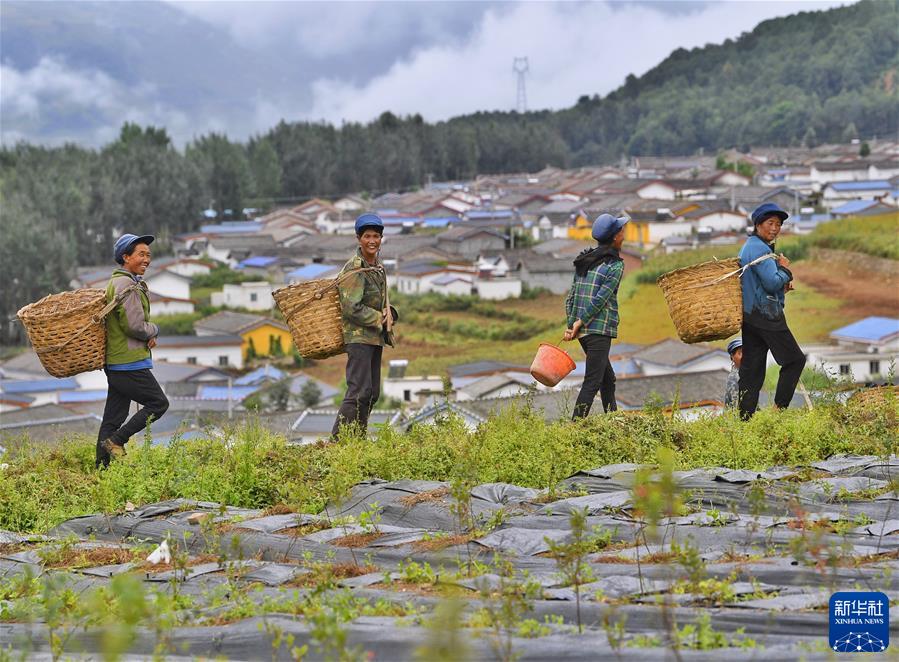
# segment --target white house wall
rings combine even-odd
[[[78,374],[74,378],[78,384],[79,390],[100,390],[108,388],[107,378],[103,370],[97,370]]]
[[[167,271],[171,271],[180,275],[191,278],[198,275],[208,275],[212,269],[209,266],[201,263],[184,261],[185,262],[177,262],[166,268]]]
[[[244,308],[249,310],[260,311],[270,310],[274,304],[271,295],[273,288],[268,282],[263,284],[242,284],[238,285],[228,284],[224,285],[220,298],[214,295],[213,305],[221,305],[233,308]],[[222,302],[217,304],[216,300]]]
[[[415,402],[419,399],[416,394],[422,391],[428,391],[433,392],[443,390],[443,384],[441,379],[388,379],[384,380],[382,392],[388,397],[397,399],[403,402]],[[406,396],[407,391],[409,395],[408,399]]]
[[[660,223],[651,222],[648,224],[649,230],[649,243],[654,244],[660,243],[665,238],[671,236],[690,236],[693,226],[690,222],[683,221],[681,222],[658,222]]]
[[[185,277],[171,273],[167,270],[154,274],[152,274],[146,279],[148,288],[152,292],[160,296],[181,299],[190,299],[190,281]]]
[[[667,366],[644,361],[636,360],[643,374],[647,376],[692,373],[709,371],[721,369],[730,370],[731,364],[729,356],[725,352],[717,353],[717,352],[680,366]]]
[[[477,290],[478,297],[487,300],[502,300],[510,298],[516,298],[521,295],[522,287],[522,283],[520,279],[506,278],[486,280],[476,280],[474,284]]]
[[[176,314],[191,313],[195,312],[195,305],[190,301],[163,301],[152,303],[152,312],[154,316],[161,315],[171,315]]]
[[[739,231],[744,230],[747,225],[747,219],[743,215],[726,212],[712,213],[697,219],[698,227],[708,227],[715,231]]]
[[[676,192],[672,187],[658,183],[654,183],[644,186],[635,193],[642,199],[667,200],[676,200]]]
[[[243,369],[243,357],[240,344],[223,346],[204,347],[202,346],[154,348],[153,353],[154,359],[177,363],[192,363],[189,359],[193,358],[195,363],[199,365],[214,367],[230,367],[238,369]],[[218,359],[223,356],[227,358],[227,366],[222,366]]]

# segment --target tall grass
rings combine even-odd
[[[70,517],[91,513],[120,511],[128,501],[137,504],[178,497],[214,501],[230,505],[259,508],[284,502],[315,513],[330,499],[345,493],[352,485],[367,478],[452,480],[459,475],[482,482],[505,482],[546,489],[579,470],[620,462],[654,463],[661,448],[673,449],[678,469],[706,466],[759,469],[778,464],[799,465],[840,453],[887,455],[896,451],[896,403],[869,409],[833,404],[809,410],[763,411],[744,424],[732,412],[689,422],[660,410],[594,416],[576,424],[569,421],[548,422],[524,401],[489,418],[477,431],[468,430],[460,419],[452,416],[435,425],[417,427],[406,433],[389,428],[382,429],[375,440],[356,438],[334,445],[291,446],[252,421],[228,431],[225,436],[175,442],[168,448],[132,443],[128,455],[101,472],[93,468],[94,443],[85,438],[75,438],[54,449],[34,444],[6,454],[7,468],[0,473],[0,529],[43,531]]]

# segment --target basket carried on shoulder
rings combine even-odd
[[[739,275],[741,270],[738,258],[707,262],[675,270],[660,276],[657,281],[665,296],[671,318],[681,340],[688,344],[712,340],[724,339],[740,331],[742,323],[742,290]]]
[[[304,358],[313,359],[325,359],[345,352],[342,317],[338,286],[341,281],[360,272],[380,270],[375,268],[365,268],[348,272],[338,278],[313,280],[294,284],[274,291],[272,295],[278,308],[286,320],[298,353]]]
[[[106,335],[103,312],[106,294],[104,290],[86,288],[47,296],[36,302],[25,306],[18,311],[17,316],[24,326],[36,353],[47,373],[59,378],[69,377],[84,372],[102,369],[105,363]]]

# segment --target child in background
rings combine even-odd
[[[729,408],[734,408],[738,407],[739,388],[739,369],[742,362],[742,339],[738,338],[733,340],[728,344],[727,349],[732,362],[732,366],[726,381],[725,396],[725,406]]]

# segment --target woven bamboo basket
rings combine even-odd
[[[324,359],[344,352],[343,332],[339,294],[335,279],[321,279],[294,284],[274,291],[272,295],[279,309],[286,320],[298,352],[302,357],[312,359]]]
[[[59,378],[69,377],[84,372],[102,369],[105,363],[106,337],[103,309],[106,303],[104,290],[87,288],[50,295],[20,309],[17,313],[42,364],[49,374]]]
[[[728,338],[741,330],[742,321],[742,292],[739,274],[740,265],[738,258],[707,262],[675,270],[658,277],[657,282],[665,297],[671,318],[682,341],[692,343]]]

